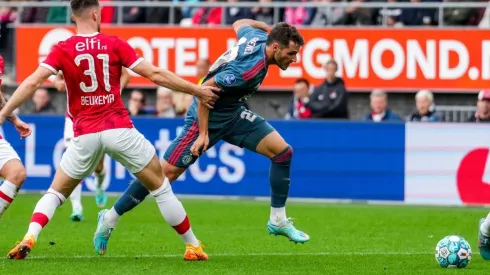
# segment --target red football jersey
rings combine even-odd
[[[92,35],[76,35],[54,46],[44,62],[39,65],[49,69],[56,75],[61,69],[66,84],[67,104],[67,114],[73,121],[74,136],[98,132],[105,130],[119,128],[132,128],[133,124],[121,98],[121,73],[122,67],[132,69],[143,60],[129,44],[117,37],[96,33]]]

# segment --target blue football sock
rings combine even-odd
[[[134,180],[127,189],[124,193],[118,200],[114,206],[114,208],[118,215],[122,216],[125,213],[131,210],[144,200],[149,193],[149,192],[142,184],[139,180]]]
[[[285,207],[286,201],[288,197],[290,182],[290,172],[291,162],[293,151],[289,145],[285,150],[273,158],[271,159],[270,174],[271,200],[271,206],[275,208],[280,208]]]

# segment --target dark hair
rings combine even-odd
[[[73,14],[78,15],[86,9],[92,7],[97,7],[100,5],[99,4],[98,0],[71,0],[70,3],[71,9],[73,13]]]
[[[308,80],[304,78],[298,78],[297,80],[296,78],[295,84],[305,83],[309,88],[310,84]]]
[[[304,39],[295,27],[284,22],[281,22],[274,26],[270,32],[266,41],[266,45],[270,45],[275,42],[279,44],[282,47],[288,47],[291,40],[292,41],[300,46],[304,46]]]

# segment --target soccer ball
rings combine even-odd
[[[471,248],[468,242],[464,238],[454,235],[444,237],[441,241],[439,241],[436,247],[435,257],[437,261],[442,268],[455,267],[460,268],[466,268],[471,260],[472,253]]]

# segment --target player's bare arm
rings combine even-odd
[[[267,24],[263,22],[250,19],[242,19],[235,21],[232,26],[235,32],[238,32],[239,29],[244,26],[248,25],[254,28],[262,30],[267,32],[271,29],[270,28]]]
[[[20,119],[16,114],[12,113],[5,118],[14,125],[22,138],[24,138],[30,135],[31,134],[31,130],[27,124]],[[7,102],[4,97],[2,93],[0,93],[0,109],[3,109]]]
[[[158,85],[168,88],[172,90],[181,92],[195,96],[197,96],[200,100],[207,108],[211,108],[219,97],[216,93],[220,91],[219,87],[205,86],[199,86],[189,82],[181,78],[170,71],[159,68],[146,61],[142,61],[132,69],[136,73],[148,79]]]
[[[199,100],[198,109],[199,136],[198,137],[191,147],[191,152],[194,156],[198,156],[202,153],[205,153],[208,147],[209,143],[208,129],[209,119],[209,114],[210,110]],[[210,78],[212,79],[207,80],[203,85],[215,87],[217,86],[214,81],[214,78]],[[201,150],[202,147],[202,152]]]
[[[51,70],[40,66],[37,70],[22,82],[13,94],[9,101],[5,105],[0,111],[0,125],[2,125],[7,118],[12,114],[14,110],[27,100],[31,98],[36,90],[53,74]]]
[[[122,68],[121,75],[121,87],[123,88],[127,87],[127,86],[129,83],[130,79],[130,75],[126,68]]]
[[[66,88],[63,73],[61,71],[56,75],[56,77],[53,84],[56,89],[60,92],[66,93]]]
[[[16,121],[19,120],[18,116],[16,114],[12,113],[6,117],[6,121],[7,120],[13,124],[15,124]],[[0,94],[0,109],[3,109],[7,102],[5,98],[1,92]]]

